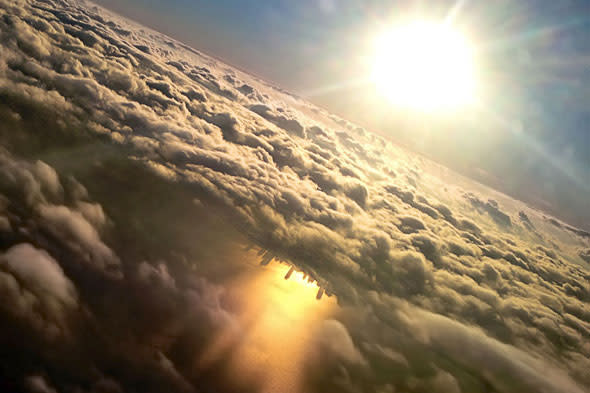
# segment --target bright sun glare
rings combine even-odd
[[[475,90],[475,81],[472,49],[464,37],[444,24],[425,22],[416,22],[394,28],[381,35],[376,41],[372,78],[379,91],[392,103],[399,106],[420,110],[430,111],[447,110],[463,106],[473,101]]]

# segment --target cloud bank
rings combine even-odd
[[[230,352],[204,368],[199,359],[220,330],[245,331],[238,307],[228,299],[232,279],[247,270],[242,260],[252,255],[243,246],[256,248],[264,264],[282,261],[313,278],[327,295],[335,295],[340,306],[331,318],[321,323],[309,349],[302,378],[306,391],[391,392],[581,392],[590,388],[590,293],[588,263],[589,238],[582,232],[402,149],[365,130],[169,38],[83,1],[0,1],[0,235],[1,358],[12,360],[0,366],[0,387],[15,391],[45,392],[206,391],[263,391],[257,381],[236,382],[222,376]]]

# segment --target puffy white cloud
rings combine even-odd
[[[26,378],[26,384],[30,393],[57,393],[57,391],[47,382],[43,376],[39,375],[33,375]]]
[[[61,304],[67,307],[71,307],[76,304],[76,299],[75,292],[71,284],[64,275],[62,270],[57,263],[45,252],[38,250],[27,244],[21,244],[12,247],[4,253],[2,257],[4,269],[24,282],[27,288],[39,295],[46,295],[42,300],[52,303],[54,299],[56,303]]]
[[[111,249],[102,242],[96,229],[85,218],[83,214],[71,210],[65,206],[44,205],[39,208],[40,221],[42,226],[49,232],[63,240],[65,244],[71,247],[79,254],[87,259],[89,263],[94,264],[101,270],[117,270],[119,263],[118,258]]]
[[[503,392],[519,391],[524,392],[583,392],[582,388],[575,384],[566,373],[560,371],[553,365],[538,357],[534,357],[513,347],[499,342],[488,337],[479,330],[462,324],[439,315],[417,311],[416,320],[409,323],[417,323],[416,328],[421,329],[419,339],[424,340],[435,349],[441,351],[469,369],[478,363],[484,367],[477,367],[475,372],[482,375],[495,390]],[[416,317],[407,316],[411,319]]]
[[[322,323],[314,342],[308,343],[311,349],[317,352],[317,356],[324,358],[324,360],[319,362],[317,367],[321,368],[322,364],[326,358],[333,358],[337,361],[341,361],[353,364],[363,363],[364,359],[354,344],[346,328],[340,322],[333,320],[327,320]]]
[[[46,252],[35,248],[31,244],[24,243],[13,246],[0,256],[0,289],[3,294],[3,309],[17,318],[23,319],[32,327],[51,337],[61,333],[63,329],[67,329],[66,323],[67,314],[73,312],[78,304],[78,296],[73,284],[65,275],[58,263]]]

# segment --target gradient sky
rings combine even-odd
[[[590,223],[590,142],[588,101],[590,94],[590,3],[582,1],[465,1],[457,3],[450,1],[425,2],[411,1],[305,0],[301,1],[237,0],[202,1],[198,0],[98,0],[100,4],[281,86],[376,132],[391,138],[464,173],[579,225]],[[402,112],[384,102],[367,79],[370,68],[370,45],[379,30],[401,18],[443,18],[454,8],[454,24],[467,35],[477,48],[479,72],[483,81],[479,108],[445,117]]]

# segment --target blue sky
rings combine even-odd
[[[399,15],[408,14],[429,18],[443,18],[456,2],[325,0],[279,1],[261,0],[168,0],[98,0],[100,4],[297,93],[326,108],[438,160],[451,167],[581,225],[590,220],[590,179],[590,140],[588,103],[590,99],[590,3],[582,1],[462,1],[456,15],[455,24],[469,33],[479,52],[487,93],[481,104],[483,109],[452,118],[440,119],[403,113],[379,101],[372,87],[354,83],[367,77],[369,44],[376,33]]]

